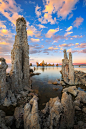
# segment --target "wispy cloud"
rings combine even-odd
[[[55,47],[50,47],[47,49],[53,50],[57,50],[58,48],[57,47],[53,48]]]
[[[46,28],[47,28],[47,27],[41,24],[36,25],[40,28],[39,29],[43,28],[41,29]]]
[[[39,42],[40,40],[41,39],[37,39],[31,38],[30,41],[33,42]]]
[[[73,16],[73,14],[70,14],[68,18],[68,20],[72,18]]]
[[[16,4],[15,0],[5,0],[7,1],[0,0],[0,12],[10,21],[14,24],[16,24],[16,19],[20,17],[22,16],[17,13],[21,11],[22,11],[19,5]]]
[[[35,12],[38,18],[41,14],[41,10],[40,9],[42,8],[37,5],[35,9]]]
[[[66,37],[67,36],[73,33],[74,32],[66,32],[64,36]]]
[[[29,1],[29,4],[35,4],[35,2]]]
[[[39,46],[38,44],[33,44],[35,45],[31,45],[29,46],[30,50],[30,54],[32,54],[41,53],[43,48],[45,47],[43,45]]]
[[[6,29],[6,26],[4,24],[5,21],[0,21],[0,28]]]
[[[75,21],[73,23],[74,27],[78,27],[77,28],[81,25],[84,20],[82,17],[77,18],[79,17],[77,17]]]
[[[86,43],[80,43],[82,44],[76,43],[77,47],[76,45],[76,48],[86,48]]]
[[[44,35],[48,38],[51,38],[55,33],[59,31],[59,28],[55,28],[57,29],[51,29]]]
[[[75,44],[70,43],[68,44],[64,43],[66,44],[62,44],[58,46],[62,48],[63,47],[70,47],[74,45]]]
[[[73,27],[71,26],[69,27],[68,27],[66,31],[68,31],[72,30]]]
[[[28,23],[27,30],[27,35],[33,37],[35,34],[35,37],[40,38],[41,38],[41,31],[37,31],[37,30],[32,24],[31,27]]]

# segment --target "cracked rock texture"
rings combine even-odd
[[[16,29],[17,35],[15,37],[15,42],[13,46],[13,48],[11,52],[11,56],[12,66],[11,68],[10,75],[12,79],[12,91],[17,92],[21,91],[22,89],[23,91],[24,86],[29,86],[30,88],[29,81],[29,47],[27,39],[26,23],[25,19],[22,17],[23,18],[18,18],[16,21]]]

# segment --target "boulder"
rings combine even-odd
[[[64,91],[62,92],[67,92],[72,94],[73,96],[77,96],[78,92],[77,88],[75,87],[77,86],[71,86],[62,90]]]

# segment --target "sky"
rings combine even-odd
[[[11,50],[12,50],[15,39],[16,31],[16,19],[23,16],[25,19],[27,23],[27,33],[28,37],[29,51],[30,63],[34,64],[37,62],[42,62],[43,60],[48,63],[60,63],[62,62],[63,54],[63,50],[66,49],[67,53],[72,52],[73,59],[73,63],[86,63],[86,0],[0,0],[0,57],[4,57],[5,58],[7,63],[10,64],[11,62]]]

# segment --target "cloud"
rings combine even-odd
[[[47,28],[47,27],[41,24],[36,25],[40,28],[39,29],[43,28]]]
[[[55,16],[53,20],[52,17],[52,15],[47,13],[44,14],[44,19],[51,23],[51,24],[55,24],[56,22],[56,18]]]
[[[27,30],[27,35],[33,37],[35,34],[35,37],[39,38],[43,37],[41,35],[41,31],[37,31],[37,30],[32,24],[31,27],[28,23]]]
[[[6,26],[2,23],[4,23],[4,21],[0,21],[0,28],[6,29]]]
[[[56,22],[56,17],[53,18],[55,19],[53,19],[51,14],[46,13],[45,12],[44,17],[41,17],[37,19],[42,23],[40,24],[48,24],[46,23],[50,22],[50,24],[54,24],[58,22]]]
[[[79,53],[86,53],[86,49],[80,50],[72,50],[71,48],[67,50],[67,52],[76,53],[76,52]]]
[[[79,43],[74,44],[77,45],[79,45]]]
[[[41,53],[42,52],[41,48],[42,49],[45,47],[43,45],[39,46],[38,44],[33,44],[35,45],[30,45],[29,48],[30,50],[30,54]]]
[[[41,23],[42,24],[47,24],[46,18],[45,20],[44,17],[40,17],[42,18],[38,18],[38,19]]]
[[[52,51],[57,52],[58,48],[56,47],[49,47],[48,49],[44,49],[43,52],[44,54],[45,52],[48,56],[50,51],[51,53]]]
[[[69,13],[71,13],[74,8],[75,4],[79,1],[77,0],[63,0],[64,4],[63,3],[62,8],[59,9],[58,13],[58,17],[60,17],[61,16],[64,20],[66,18]]]
[[[58,40],[63,39],[64,39],[66,38],[62,35],[54,35],[53,37],[53,41],[54,40],[58,42]]]
[[[69,27],[68,27],[66,31],[68,31],[72,30],[73,27],[71,26]]]
[[[47,49],[53,50],[57,50],[59,48],[55,47],[57,48],[51,47],[50,47]]]
[[[80,26],[84,20],[82,17],[77,18],[79,17],[77,17],[75,21],[73,22],[73,26],[78,28]]]
[[[66,32],[64,36],[66,37],[67,36],[73,33],[74,32]]]
[[[30,41],[33,42],[39,42],[40,40],[41,39],[37,39],[31,38]]]
[[[35,2],[29,1],[30,4],[35,4]],[[27,2],[27,1],[26,0],[26,2]]]
[[[31,25],[30,27],[28,24],[27,29],[27,35],[32,37],[32,36],[36,34],[34,33],[38,30],[33,26]]]
[[[68,18],[68,20],[72,18],[73,16],[73,14],[70,14]]]
[[[86,53],[86,49],[84,49],[79,52],[81,53]]]
[[[10,45],[13,45],[5,42],[4,45],[1,41],[0,43],[0,54],[4,53],[3,54],[3,55],[7,53],[11,53],[12,46]]]
[[[63,47],[69,47],[75,45],[71,43],[67,44],[62,44],[58,46],[62,48]]]
[[[76,35],[72,36],[68,36],[71,38],[83,38],[84,36],[85,35],[81,36],[83,35],[78,36],[80,35]]]
[[[86,43],[80,43],[82,44],[77,43],[74,45],[77,45],[76,48],[86,48]]]
[[[5,35],[8,35],[8,30],[7,29],[3,29],[1,30],[0,31],[1,33]]]
[[[4,29],[0,29],[0,38],[1,38],[0,42],[1,40],[5,40],[6,38],[10,38],[8,39],[13,38],[14,33],[11,33],[10,30]],[[4,36],[4,39],[3,38]]]
[[[16,4],[17,3],[13,0],[7,0],[5,1],[1,0],[0,3],[0,12],[10,21],[14,24],[16,24],[16,19],[22,16],[17,13],[23,10],[20,9],[20,6]]]
[[[51,29],[44,35],[48,38],[51,38],[55,33],[59,31],[59,28],[55,28],[57,29]]]
[[[9,43],[5,42],[0,42],[0,45],[9,45]]]
[[[68,40],[69,37],[72,41],[73,38],[83,38],[84,34],[83,37],[81,34],[80,36],[78,35],[70,36],[66,35],[68,36],[63,35],[65,36],[61,35],[53,35],[53,40],[54,40],[58,42],[58,40],[64,39]]]
[[[37,5],[35,9],[35,12],[38,18],[40,16],[41,14],[40,8],[42,8]]]
[[[28,53],[33,54],[40,53],[42,51],[40,50],[32,50]]]
[[[77,50],[72,50],[71,48],[66,51],[69,52],[73,53],[78,52],[79,53],[81,51]]]
[[[45,13],[52,14],[57,12],[58,17],[60,17],[61,16],[64,20],[66,18],[69,13],[71,13],[74,8],[75,4],[79,1],[77,0],[45,0],[47,1],[43,4],[45,5],[45,9],[42,11]]]

